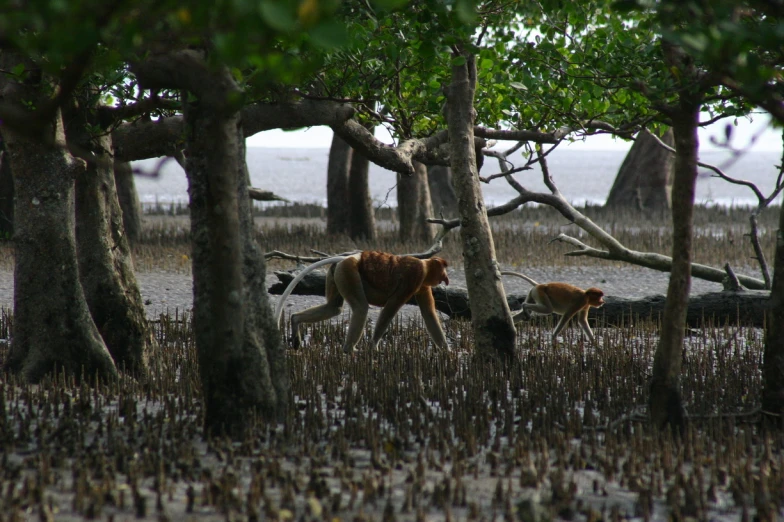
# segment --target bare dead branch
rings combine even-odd
[[[765,289],[771,289],[771,279],[770,270],[763,251],[760,245],[757,218],[760,212],[772,202],[784,188],[784,164],[780,168],[775,187],[769,196],[765,197],[762,192],[754,183],[729,176],[721,168],[700,162],[697,162],[699,166],[706,168],[714,172],[714,175],[730,183],[748,187],[755,195],[758,201],[756,209],[750,214],[750,230],[749,237],[762,273],[765,284]],[[656,141],[664,149],[674,153],[675,149],[664,143],[659,137],[652,133],[649,133]],[[733,150],[733,156],[732,160],[735,161],[746,151],[741,151]]]
[[[268,260],[274,258],[295,261],[299,263],[313,263],[329,257],[353,255],[362,251],[358,250],[331,255],[319,252],[317,256],[301,256],[294,254],[290,254],[276,250],[274,250],[264,254],[264,258]]]
[[[606,260],[621,261],[663,272],[670,272],[672,265],[672,258],[661,254],[646,252],[642,252],[626,249],[615,252],[595,249],[588,247],[574,238],[561,233],[554,239],[577,247],[579,249],[565,254],[571,256],[586,256]],[[720,269],[692,262],[691,273],[693,277],[717,283],[723,283],[725,272]],[[745,288],[760,290],[765,289],[765,282],[761,280],[747,276],[738,276],[738,280]]]
[[[729,263],[725,263],[724,268],[726,273],[726,277],[723,281],[723,286],[726,291],[742,291],[743,288],[739,281],[737,276],[734,271],[731,267]]]
[[[173,157],[182,168],[182,169],[187,171],[186,166],[187,161],[184,152],[181,150],[177,150],[172,157]]]
[[[163,157],[158,160],[153,168],[150,170],[143,169],[135,166],[132,170],[133,174],[138,176],[151,178],[155,178],[160,176],[163,166],[170,161],[176,160],[171,156]]]
[[[559,190],[555,184],[550,174],[549,167],[546,160],[546,155],[542,151],[541,146],[537,146],[536,151],[537,157],[539,161],[542,170],[543,180],[545,184],[551,192],[555,195],[559,195],[561,194]]]
[[[287,199],[277,195],[272,192],[252,187],[248,187],[249,197],[256,201],[278,201],[289,202]]]
[[[441,227],[441,228],[437,233],[435,237],[431,246],[425,251],[421,253],[416,253],[406,254],[406,255],[417,258],[422,259],[427,259],[440,252],[443,248],[443,240],[448,234],[450,230],[445,227]]]
[[[707,169],[713,171],[716,176],[731,183],[748,187],[756,196],[760,205],[766,200],[766,198],[755,184],[751,182],[734,178],[728,175],[720,168],[711,164],[707,164],[698,160],[697,165]],[[674,148],[666,144],[657,136],[653,133],[649,133],[662,148],[672,153],[676,152]]]
[[[548,154],[537,150],[538,161],[542,164],[543,176],[552,194],[537,193],[528,190],[520,184],[510,175],[505,178],[520,194],[503,205],[487,210],[488,217],[505,214],[528,202],[535,202],[548,205],[554,208],[572,223],[585,231],[603,246],[604,250],[591,247],[570,236],[561,233],[554,239],[572,245],[578,249],[565,254],[571,256],[587,256],[607,260],[621,261],[669,273],[672,266],[672,258],[661,254],[630,250],[598,225],[574,208],[562,195],[553,181],[544,157]],[[693,277],[721,283],[725,273],[719,269],[699,264],[692,264],[691,273]],[[740,275],[739,279],[744,286],[751,289],[765,289],[765,282],[755,278]],[[428,222],[435,223],[449,229],[460,227],[460,220],[428,219]],[[502,153],[495,153],[502,171],[509,170],[506,159]]]
[[[522,166],[505,171],[507,172],[502,172],[485,177],[479,176],[480,181],[484,183],[489,183],[495,179],[509,176],[515,173],[520,172],[527,170],[531,170],[533,168],[529,166]]]
[[[311,249],[311,252],[316,253],[318,257],[308,256],[301,256],[274,250],[264,254],[264,259],[270,259],[274,258],[295,261],[299,263],[313,263],[330,257],[345,256],[353,255],[362,252],[358,250],[336,254],[330,254]],[[426,259],[431,257],[439,252],[443,249],[443,241],[450,229],[443,228],[436,236],[432,245],[425,252],[402,254],[408,256],[415,257],[419,259]]]
[[[759,263],[765,284],[766,289],[772,289],[772,281],[769,267],[759,240],[757,213],[752,213],[749,217],[750,223],[750,231],[749,235],[752,246],[755,253],[755,257]]]
[[[561,233],[550,241],[550,243],[558,241],[566,243],[571,245],[577,247],[577,250],[565,253],[566,256],[586,256],[605,259],[611,259],[611,256],[609,252],[593,248],[574,238]]]

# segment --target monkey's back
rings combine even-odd
[[[358,262],[358,269],[365,285],[366,295],[369,303],[378,306],[383,306],[392,294],[408,293],[412,294],[421,286],[425,276],[423,263],[419,259],[408,256],[400,256],[378,251],[363,251]]]

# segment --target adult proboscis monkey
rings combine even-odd
[[[366,322],[370,304],[382,307],[373,335],[372,342],[375,348],[396,314],[404,304],[414,297],[419,305],[426,327],[435,345],[439,348],[447,348],[446,338],[436,311],[431,288],[443,282],[448,286],[447,261],[437,257],[423,260],[410,256],[401,256],[375,251],[365,251],[352,255],[331,257],[317,262],[307,267],[294,278],[282,295],[277,306],[275,316],[279,324],[282,313],[283,304],[294,288],[308,273],[322,266],[331,265],[326,278],[326,303],[292,314],[291,318],[293,346],[301,345],[299,326],[304,323],[311,323],[329,319],[341,313],[344,300],[348,302],[352,312],[348,333],[343,346],[345,352],[353,351],[360,338]]]

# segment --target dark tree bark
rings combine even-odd
[[[193,255],[195,336],[204,396],[205,430],[208,434],[244,437],[255,415],[267,420],[278,420],[285,415],[289,397],[288,372],[280,336],[264,291],[265,267],[254,239],[247,184],[244,138],[239,110],[240,90],[227,68],[211,69],[203,55],[196,51],[188,50],[148,59],[134,66],[136,74],[150,84],[190,90],[192,97],[184,112],[186,127],[186,172],[189,182]]]
[[[467,287],[470,298],[473,330],[478,354],[510,361],[516,360],[515,349],[515,330],[503,288],[486,210],[479,184],[473,127],[474,113],[473,103],[476,83],[476,70],[475,57],[466,51],[460,55],[466,59],[464,65],[453,65],[451,84],[448,91],[448,124],[451,168],[458,197],[461,226],[460,233]]]
[[[458,206],[457,197],[454,190],[451,171],[448,167],[437,165],[432,165],[428,167],[428,182],[431,199],[432,207],[436,215],[442,215],[446,218],[457,216],[458,211]]]
[[[349,171],[348,187],[350,212],[349,233],[352,239],[374,240],[376,236],[375,225],[375,220],[369,188],[369,159],[354,149],[351,155],[351,165]]]
[[[283,419],[289,407],[291,390],[285,348],[266,289],[266,262],[263,255],[264,250],[257,244],[249,187],[244,180],[249,179],[246,158],[245,138],[240,127],[238,139],[238,162],[240,170],[237,187],[239,227],[242,255],[243,282],[245,289],[243,296],[243,302],[245,313],[244,340],[244,356],[253,367],[240,373],[253,385],[253,400],[260,404],[257,409],[272,418]]]
[[[350,230],[351,208],[348,203],[349,197],[349,171],[351,167],[353,154],[350,146],[336,134],[334,133],[330,150],[327,171],[327,233],[335,235],[342,234],[348,235]]]
[[[137,244],[141,235],[142,226],[141,221],[142,208],[135,185],[132,169],[129,162],[114,161],[114,177],[119,203],[122,213],[122,219],[126,237],[131,245]]]
[[[117,367],[139,376],[146,374],[149,354],[157,345],[146,319],[146,314],[134,271],[129,242],[124,231],[122,214],[116,190],[111,135],[104,133],[93,136],[89,132],[97,123],[90,120],[87,110],[89,102],[82,99],[81,111],[69,117],[67,132],[68,143],[76,150],[85,152],[87,167],[76,175],[76,229],[79,275],[91,315]]]
[[[661,146],[648,131],[644,130],[637,135],[636,140],[630,149],[619,170],[604,206],[612,208],[630,208],[644,212],[650,215],[657,214],[662,215],[671,208],[672,169],[674,158],[672,154]],[[668,129],[661,138],[664,143],[673,147],[673,129]]]
[[[3,142],[0,138],[0,240],[10,239],[13,235],[13,213],[14,199],[13,178],[10,165],[10,161]]]
[[[85,169],[84,162],[73,158],[67,150],[61,116],[59,110],[45,125],[40,139],[28,139],[6,126],[2,131],[14,176],[15,206],[14,334],[6,367],[29,382],[38,382],[47,374],[62,372],[75,377],[111,379],[117,377],[117,370],[91,317],[79,279],[74,228],[74,177]],[[0,86],[6,103],[16,103],[21,109],[32,100],[45,100],[43,92],[51,92],[50,87],[31,83],[19,84],[6,77],[0,78]],[[10,70],[19,62],[11,53],[1,52],[0,68]]]
[[[189,183],[194,291],[194,327],[204,396],[205,431],[214,435],[225,433],[239,434],[247,424],[243,419],[255,404],[251,396],[244,396],[240,384],[248,378],[242,375],[243,369],[252,367],[243,355],[244,321],[242,271],[236,187],[239,175],[237,132],[239,118],[236,113],[225,115],[225,108],[210,106],[209,100],[197,100],[185,106],[186,136],[186,172]],[[214,81],[207,75],[205,82]]]
[[[340,124],[354,115],[355,111],[349,104],[326,100],[299,100],[287,103],[274,102],[249,105],[242,108],[243,130],[246,138],[266,130]],[[184,135],[184,122],[182,116],[178,115],[151,121],[138,121],[121,125],[113,131],[112,135],[115,148],[116,159],[123,161],[130,161],[174,155],[181,152]],[[108,114],[107,119],[113,119],[114,115]],[[110,108],[105,110],[113,112]]]
[[[766,323],[763,373],[762,409],[778,417],[779,426],[784,415],[784,209],[781,209],[779,219],[779,225],[776,235],[776,246],[774,264],[774,273],[770,297],[770,307]]]
[[[663,428],[668,425],[682,432],[685,426],[684,414],[680,392],[680,379],[683,344],[691,278],[692,241],[693,231],[693,208],[697,175],[697,154],[699,145],[697,133],[700,103],[698,96],[684,91],[680,93],[679,103],[672,116],[674,139],[676,149],[672,195],[673,245],[672,266],[659,342],[654,359],[653,372],[650,387],[649,408],[652,421],[656,427]]]
[[[418,240],[427,243],[432,241],[436,233],[435,225],[428,223],[427,219],[433,216],[433,208],[431,201],[427,168],[424,164],[414,161],[415,171],[414,175],[397,174],[397,188],[398,210],[400,226],[399,234],[402,241]]]

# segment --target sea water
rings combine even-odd
[[[292,202],[326,205],[326,178],[329,148],[275,148],[248,147],[247,160],[252,186],[269,191]],[[557,149],[548,156],[548,165],[552,179],[568,201],[577,206],[604,203],[626,154],[626,150],[579,150]],[[143,205],[187,203],[187,181],[183,171],[175,161],[146,160],[134,163],[137,189]],[[777,151],[752,151],[733,159],[727,151],[709,150],[700,152],[700,161],[719,167],[730,176],[752,182],[767,196],[775,187],[781,156]],[[716,177],[709,170],[701,169],[697,184],[696,203],[728,206],[757,205],[757,198],[748,187],[735,185]],[[374,207],[397,207],[396,181],[397,174],[370,163],[369,184]],[[518,194],[504,179],[499,178],[481,186],[487,206],[501,205]],[[514,175],[526,189],[538,192],[549,192],[542,180],[541,170],[536,166]],[[480,175],[487,177],[500,172],[497,160],[487,157]],[[518,153],[511,158],[514,167],[523,166],[526,160]]]

